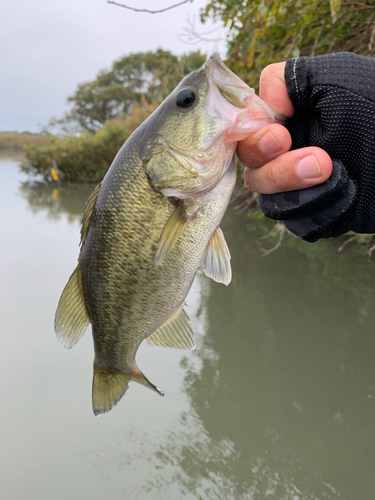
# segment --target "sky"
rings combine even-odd
[[[2,3],[0,7],[1,26],[0,35],[0,131],[26,131],[37,132],[53,117],[60,117],[68,110],[67,97],[72,94],[79,83],[94,79],[99,70],[109,68],[113,61],[131,52],[154,50],[159,47],[179,55],[199,48],[205,54],[217,49],[224,58],[226,49],[224,29],[218,24],[199,25],[199,10],[207,4],[209,0],[196,0],[160,14],[137,13],[108,3],[104,0],[16,0]],[[197,45],[189,45],[179,38],[188,24],[188,19],[196,21],[196,30],[200,33],[209,31],[217,27],[218,31],[206,37],[220,41],[201,42]],[[182,0],[117,0],[133,7],[153,10],[165,8]]]

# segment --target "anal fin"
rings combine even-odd
[[[82,336],[90,322],[84,299],[82,284],[81,265],[78,264],[63,291],[58,304],[55,317],[55,331],[58,338],[65,347],[70,348],[74,346]]]
[[[219,226],[212,235],[208,244],[202,266],[204,273],[215,281],[227,285],[231,282],[232,275],[230,262],[231,256],[222,231]]]
[[[150,336],[147,338],[147,342],[155,346],[162,347],[170,347],[180,349],[195,349],[194,335],[189,318],[182,305],[163,325]]]

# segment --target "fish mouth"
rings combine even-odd
[[[214,76],[220,74],[222,79],[229,82],[230,81],[237,84],[238,86],[249,89],[249,87],[234,73],[225,65],[220,56],[218,52],[214,51],[208,58],[204,66],[206,72],[210,77],[210,75]]]
[[[216,113],[228,119],[231,125],[227,130],[225,141],[239,141],[257,130],[261,127],[270,123],[285,123],[286,118],[276,112],[256,95],[254,89],[251,88],[228,68],[221,59],[218,53],[214,51],[203,66],[209,84],[209,88],[205,98],[206,106],[216,111]]]
[[[222,96],[231,104],[238,108],[243,109],[249,107],[254,95],[254,91],[225,65],[217,52],[213,52],[209,57],[204,66],[205,71],[209,81],[212,84],[217,88]]]
[[[203,66],[209,82],[216,87],[222,96],[231,104],[237,108],[242,109],[250,108],[250,106],[260,109],[263,114],[274,121],[285,124],[286,117],[276,112],[256,95],[254,89],[251,88],[225,65],[217,52],[213,52]]]

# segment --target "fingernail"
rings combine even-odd
[[[298,162],[296,169],[297,172],[300,177],[306,179],[310,179],[317,178],[321,176],[321,169],[319,164],[315,156],[316,155],[309,155]]]
[[[283,150],[282,146],[278,140],[276,138],[272,132],[267,132],[262,138],[259,143],[260,148],[263,153],[268,154],[268,155],[277,153],[282,151]]]

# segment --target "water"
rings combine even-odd
[[[89,331],[70,352],[59,345],[53,333],[53,316],[59,296],[77,261],[80,212],[93,187],[67,187],[58,190],[31,182],[17,171],[16,162],[0,160],[0,207],[1,211],[0,274],[1,359],[0,370],[1,419],[0,424],[0,480],[2,497],[11,500],[121,499],[154,500],[199,499],[278,500],[373,500],[375,492],[375,264],[352,245],[337,253],[340,240],[309,245],[288,237],[278,250],[263,258],[259,247],[270,247],[275,243],[262,238],[262,227],[229,210],[222,226],[232,253],[233,281],[228,289],[199,274],[188,297],[188,309],[197,337],[197,351],[187,352],[141,346],[138,358],[139,367],[166,393],[163,399],[140,385],[132,384],[123,401],[110,413],[96,419],[91,412],[92,342]]]

